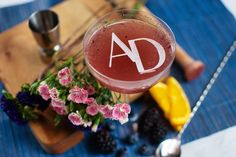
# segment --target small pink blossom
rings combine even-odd
[[[68,110],[66,106],[53,106],[53,109],[57,114],[62,115],[66,115],[68,112]]]
[[[86,113],[92,116],[95,116],[99,111],[99,105],[95,104],[87,106],[86,111]]]
[[[40,84],[38,88],[38,91],[41,96],[44,100],[48,100],[50,97],[49,88],[47,84],[45,83],[41,84]]]
[[[76,103],[86,103],[86,101],[88,97],[88,92],[82,88],[76,87],[72,88],[69,92],[70,93],[67,98],[69,101],[72,101]]]
[[[68,118],[72,124],[77,126],[82,125],[84,124],[83,120],[80,114],[78,113],[70,113],[68,116]]]
[[[73,79],[71,71],[68,67],[66,67],[64,68],[59,71],[57,76],[59,80],[59,83],[64,86],[66,86],[73,81]]]
[[[53,88],[49,90],[49,92],[51,99],[54,99],[59,97],[59,93],[57,89],[54,87]]]
[[[119,120],[120,123],[123,124],[127,122],[128,122],[128,115],[131,111],[130,105],[125,103],[121,104],[116,104],[114,107],[112,114],[113,119],[118,120]]]
[[[60,115],[66,115],[68,112],[68,110],[66,106],[65,105],[65,101],[62,100],[58,98],[54,99],[52,99],[51,104],[52,107],[55,112]]]
[[[84,102],[88,105],[96,104],[96,103],[95,99],[91,97],[92,98],[86,98],[88,99]]]
[[[96,92],[94,87],[90,85],[87,85],[83,88],[88,91],[88,95],[92,95],[96,93],[94,92]]]
[[[62,100],[58,98],[54,98],[56,99],[52,99],[51,104],[53,106],[65,106],[65,101]]]
[[[104,105],[106,106],[102,105],[100,111],[102,114],[104,118],[112,118],[113,116],[112,115],[113,111],[113,107],[109,105]]]

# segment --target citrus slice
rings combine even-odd
[[[171,106],[170,104],[169,118],[170,122],[173,126],[181,126],[185,124],[190,116],[191,110],[189,102],[185,93],[181,86],[178,82],[174,77],[169,77],[168,79],[167,77],[166,83],[168,87],[168,94]],[[179,131],[179,128],[178,129]]]
[[[158,103],[159,107],[162,109],[165,114],[165,115],[167,118],[170,110],[170,103],[168,95],[168,89],[167,85],[161,82],[159,82],[149,89],[149,91],[154,100]]]
[[[174,125],[173,127],[176,131],[180,131],[182,129],[183,125]]]

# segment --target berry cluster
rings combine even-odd
[[[98,131],[92,135],[91,140],[90,140],[94,150],[97,152],[106,154],[113,153],[116,149],[117,145],[115,140],[110,133],[110,132],[105,129],[101,129],[103,130]]]
[[[159,143],[165,136],[170,129],[170,125],[169,124],[166,120],[161,112],[155,107],[147,109],[140,117],[139,120],[139,125],[138,130],[140,133],[141,134],[145,136],[148,136],[150,140],[150,142],[155,143]]]

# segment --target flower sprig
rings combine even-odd
[[[62,64],[57,67],[56,72],[49,72],[41,79],[30,84],[25,84],[15,98],[9,93],[5,91],[4,92],[0,102],[1,107],[13,121],[19,124],[23,124],[30,120],[34,120],[38,118],[37,114],[38,114],[40,110],[43,111],[48,107],[56,112],[55,121],[55,125],[58,125],[63,119],[67,118],[74,126],[91,127],[92,131],[96,131],[100,123],[105,119],[118,120],[122,124],[128,122],[128,115],[131,110],[129,104],[121,103],[117,95],[115,99],[110,90],[100,85],[96,80],[89,72],[85,65],[84,61],[82,60],[76,63],[74,57],[72,57],[63,62]],[[82,68],[78,68],[77,64],[82,64]]]

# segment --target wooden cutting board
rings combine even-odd
[[[42,59],[39,52],[39,48],[28,27],[27,21],[24,22],[9,30],[0,34],[0,79],[4,84],[7,90],[15,95],[20,90],[20,86],[24,83],[32,83],[47,66],[49,64]],[[107,0],[68,0],[52,8],[59,16],[60,21],[61,43],[70,40],[69,44],[71,48],[67,53],[70,54],[78,51],[81,47],[80,43],[81,43],[83,35],[90,24],[91,25],[98,18],[113,9]],[[53,122],[53,113],[50,109],[41,114],[39,120],[34,122],[29,123],[30,128],[42,147],[49,153],[53,153],[56,154],[64,152],[81,141],[83,137],[83,133],[70,127],[65,124],[60,127],[54,127]],[[124,3],[124,0],[117,0],[117,4],[131,7],[135,1],[133,0],[129,0]],[[135,99],[139,96],[135,95],[130,98],[131,101]]]

